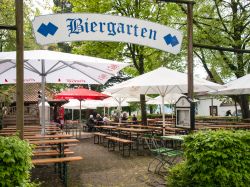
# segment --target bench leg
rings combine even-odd
[[[111,150],[114,151],[115,151],[115,142],[108,140],[108,150],[110,151],[109,147],[110,149],[110,144],[113,149]]]
[[[108,142],[105,136],[103,144],[104,147],[107,147],[107,144]]]
[[[94,135],[94,144],[99,144],[99,136]],[[96,136],[97,138],[97,143],[96,140]]]
[[[132,143],[122,143],[122,155],[125,156],[130,156],[131,144]],[[125,155],[126,145],[128,149],[128,155]]]

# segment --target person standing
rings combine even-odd
[[[135,114],[133,114],[132,119],[133,124],[138,124],[137,117],[136,118]]]
[[[226,116],[232,116],[231,110],[229,110],[226,112]]]

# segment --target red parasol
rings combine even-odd
[[[84,100],[102,100],[111,96],[104,94],[91,90],[83,88],[79,88],[75,89],[64,91],[58,94],[56,94],[55,98],[58,99],[76,99],[80,100],[80,124],[81,122],[81,101]]]
[[[56,94],[55,98],[58,99],[70,99],[87,100],[102,100],[109,97],[109,96],[95,91],[83,88],[79,88],[75,89],[64,91],[58,94]]]

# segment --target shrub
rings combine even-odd
[[[209,131],[205,132],[201,132],[187,136],[184,141],[185,153],[185,162],[171,169],[168,179],[169,186],[183,186],[214,187],[219,186],[219,187],[242,186],[249,186],[250,182],[250,132],[244,131]]]
[[[31,159],[32,153],[32,149],[29,144],[29,143],[23,140],[20,140],[18,137],[15,136],[11,137],[0,137],[0,186],[31,186],[36,185],[31,183],[30,182],[30,170],[32,167],[32,163]]]
[[[161,120],[162,116],[161,114],[147,114],[147,117],[151,119],[160,118]],[[172,115],[173,114],[165,114],[165,118],[172,118]],[[175,116],[176,115],[173,116],[174,118]]]
[[[232,121],[236,121],[240,120],[236,117],[234,116],[195,116],[196,121],[197,120],[208,121],[229,121],[234,122]]]

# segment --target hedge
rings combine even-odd
[[[0,137],[0,186],[23,186],[27,187],[28,186],[37,186],[38,184],[31,183],[30,180],[30,169],[33,167],[31,158],[32,154],[32,149],[28,142],[23,140],[21,140],[17,137],[15,136],[11,136],[13,137]]]
[[[246,131],[229,131],[222,130],[218,131],[212,131],[200,132],[187,136],[184,141],[184,149],[185,161],[169,170],[169,175],[167,178],[168,186],[183,187],[218,187],[225,187],[250,186],[250,132]]]

